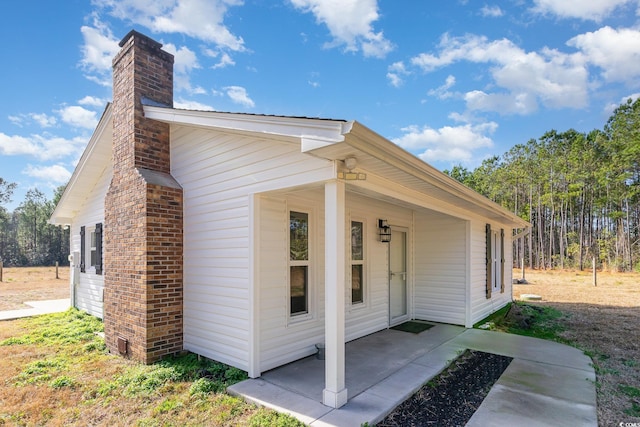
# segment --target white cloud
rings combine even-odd
[[[104,107],[107,103],[108,101],[104,99],[91,96],[85,96],[85,97],[79,100],[78,102],[80,105],[84,105],[96,107]]]
[[[213,69],[217,69],[235,65],[235,62],[231,56],[226,52],[221,52],[208,48],[204,48],[203,51],[204,55],[213,58],[217,58],[218,62],[212,66]]]
[[[633,102],[639,98],[640,98],[640,93],[634,93],[629,95],[622,97],[618,103],[612,102],[608,104],[604,107],[603,112],[609,117],[613,114],[616,108],[630,100]]]
[[[254,101],[249,97],[245,88],[240,86],[229,86],[224,88],[228,97],[235,103],[251,108],[255,106]]]
[[[404,82],[403,77],[409,75],[410,73],[406,68],[403,62],[399,61],[392,64],[388,67],[388,71],[386,76],[392,86],[396,87],[400,87]]]
[[[235,62],[228,53],[223,53],[220,58],[219,62],[215,64],[212,68],[215,69],[224,68],[228,66],[231,66],[235,65]]]
[[[182,99],[174,100],[174,108],[179,109],[195,110],[204,111],[215,111],[215,108],[209,105],[201,103],[194,101]]]
[[[485,93],[481,91],[472,91],[466,94],[468,108],[499,112],[503,114],[526,114],[536,110],[539,102],[547,107],[556,108],[581,108],[587,105],[588,97],[588,73],[583,55],[579,53],[567,54],[552,49],[544,48],[537,52],[526,52],[508,39],[489,41],[486,37],[471,34],[460,37],[451,37],[447,33],[441,38],[438,54],[423,53],[411,59],[412,64],[428,72],[463,61],[491,64],[490,72],[493,79],[493,86],[502,89],[494,93]]]
[[[38,135],[31,135],[28,137],[17,135],[6,135],[0,131],[0,155],[13,156],[17,156],[24,155],[33,157],[40,160],[48,160],[59,159],[77,153],[83,149],[87,142],[87,138],[79,137],[72,139],[67,139],[46,134]]]
[[[74,127],[79,127],[89,129],[94,129],[98,123],[97,112],[88,110],[80,106],[66,106],[59,110],[58,112],[64,122]]]
[[[111,85],[111,80],[112,60],[119,50],[118,41],[111,32],[111,30],[96,17],[94,16],[93,27],[87,26],[82,26],[81,31],[84,41],[82,48],[82,57],[80,64],[83,70],[87,73],[86,77],[91,80],[103,86],[107,86]]]
[[[28,138],[17,135],[10,136],[0,132],[0,154],[8,156],[15,155],[21,155],[25,154],[30,155],[35,155],[37,151],[36,145]]]
[[[495,111],[493,112],[508,111],[511,113],[524,115],[532,113],[537,110],[537,103],[535,97],[526,92],[516,93],[492,93],[488,94],[482,91],[475,90],[466,93],[464,96],[467,106],[470,110],[487,111]]]
[[[175,45],[168,43],[163,45],[163,49],[174,56],[174,80],[176,89],[180,91],[183,90],[191,94],[202,94],[207,93],[205,89],[199,86],[193,87],[190,78],[190,73],[195,69],[201,68],[196,55],[192,50],[185,46],[178,48]]]
[[[123,20],[144,26],[155,32],[176,33],[186,35],[202,41],[214,43],[220,47],[234,51],[245,51],[243,38],[234,35],[224,24],[224,19],[230,7],[243,5],[243,0],[163,0],[159,1],[145,0],[102,0],[96,2],[114,16]]]
[[[46,128],[54,126],[57,122],[56,118],[52,116],[49,116],[43,113],[39,114],[35,113],[31,113],[29,116],[42,127]]]
[[[500,7],[496,5],[492,6],[484,5],[480,10],[480,14],[484,17],[500,17],[504,15],[504,13]]]
[[[579,35],[569,40],[567,44],[581,50],[588,62],[602,69],[602,76],[607,81],[623,82],[637,86],[637,80],[640,75],[640,30],[626,28],[616,29],[606,26],[594,32],[590,32]]]
[[[41,127],[46,128],[55,126],[57,124],[57,120],[54,116],[50,116],[44,113],[30,113],[28,114],[11,115],[7,118],[15,125],[21,127],[28,125],[33,121]]]
[[[324,46],[330,48],[344,45],[346,52],[354,52],[361,51],[365,57],[373,57],[384,58],[393,48],[392,43],[384,37],[383,31],[375,32],[372,24],[379,19],[377,0],[290,0],[293,5],[305,13],[312,13],[318,23],[326,25],[334,40]]]
[[[498,126],[494,121],[476,125],[468,124],[457,126],[446,126],[439,129],[434,129],[428,126],[419,127],[414,125],[402,129],[404,136],[391,140],[403,148],[415,153],[426,162],[446,162],[470,163],[475,159],[474,153],[477,149],[492,147],[494,142],[488,135],[493,134]]]
[[[24,117],[22,116],[9,115],[8,118],[8,120],[12,123],[17,126],[22,127],[24,122]]]
[[[201,68],[200,67],[196,54],[186,46],[178,48],[172,43],[167,43],[163,45],[163,50],[174,55],[174,72],[182,74],[186,74],[195,69]]]
[[[71,172],[63,166],[59,164],[48,166],[35,166],[28,164],[26,168],[21,172],[24,174],[36,178],[48,181],[48,182],[59,185],[67,183],[71,176]]]
[[[428,95],[436,97],[440,99],[446,99],[450,98],[455,95],[448,90],[455,85],[456,81],[455,77],[453,75],[449,75],[446,79],[444,84],[437,88],[428,91]]]
[[[584,20],[592,20],[598,22],[607,17],[615,10],[620,7],[630,4],[637,4],[637,0],[591,0],[587,1],[583,0],[534,0],[534,7],[531,9],[536,13],[553,15],[562,18],[576,18]]]

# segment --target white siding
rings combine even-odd
[[[323,342],[324,332],[324,263],[323,191],[313,190],[300,195],[278,198],[265,197],[261,203],[261,233],[260,308],[260,369],[264,371],[311,354],[315,351],[315,344]],[[295,210],[303,210],[309,213],[309,249],[310,253],[309,290],[309,303],[310,317],[304,320],[291,319],[288,312],[288,264],[289,250],[288,246],[289,220],[288,209]]]
[[[72,254],[75,252],[80,253],[81,246],[80,237],[80,230],[83,225],[89,230],[94,227],[98,223],[104,223],[104,200],[113,174],[110,165],[102,174],[92,191],[88,194],[84,204],[80,208],[76,216],[74,217],[70,232],[70,250]],[[86,255],[86,266],[85,273],[80,273],[79,278],[79,282],[75,290],[75,306],[80,309],[100,318],[103,318],[103,306],[104,276],[95,274],[95,268],[90,265],[90,258]],[[86,239],[88,239],[88,230]]]
[[[184,189],[184,343],[186,349],[245,370],[249,370],[251,341],[251,280],[256,277],[259,294],[257,302],[259,370],[264,371],[312,354],[324,335],[324,198],[322,182],[334,176],[333,163],[301,153],[299,144],[239,135],[225,134],[202,129],[172,126],[172,174]],[[377,219],[384,218],[394,227],[401,227],[408,232],[407,264],[410,317],[464,325],[466,316],[475,320],[511,300],[510,239],[505,239],[505,276],[506,292],[487,300],[484,296],[484,219],[470,215],[475,219],[465,220],[423,209],[413,210],[352,193],[347,185],[347,229],[352,219],[364,222],[366,231],[365,302],[360,305],[350,305],[349,279],[350,267],[345,278],[346,311],[346,339],[351,340],[388,327],[388,245],[377,241]],[[290,319],[288,312],[288,210],[301,207],[310,211],[312,224],[310,314],[302,321]],[[250,208],[253,194],[260,194],[260,211],[256,213],[259,226],[259,260],[255,276],[250,277]],[[471,315],[465,311],[470,296]]]
[[[350,220],[365,221],[365,273],[364,304],[347,304],[346,323],[346,341],[352,340],[388,327],[389,323],[389,257],[388,252],[389,244],[378,242],[378,232],[377,223],[378,219],[387,219],[392,227],[401,227],[408,231],[407,266],[408,271],[407,284],[409,294],[411,293],[412,279],[411,268],[413,261],[411,240],[412,228],[412,211],[408,209],[381,202],[373,199],[347,193],[347,200],[348,217],[346,233],[349,233]],[[349,290],[351,268],[347,267],[347,298],[350,303],[350,294]],[[347,248],[347,258],[351,249]]]
[[[302,154],[299,145],[267,139],[259,139],[192,128],[173,126],[171,153],[172,175],[184,188],[184,348],[194,352],[245,370],[249,367],[250,316],[249,289],[249,202],[251,194],[319,181],[332,173],[332,163]]]
[[[494,230],[504,228],[505,233],[504,244],[504,257],[505,261],[504,266],[504,279],[505,289],[504,293],[493,291],[491,298],[486,298],[486,242],[485,227],[486,223],[479,220],[474,220],[471,224],[471,251],[472,255],[471,266],[471,323],[474,324],[511,302],[512,298],[512,245],[511,240],[512,230],[496,223],[491,223],[491,226]]]
[[[420,212],[416,214],[416,244],[416,255],[415,318],[453,324],[465,325],[466,280],[466,221],[435,213],[428,214]]]
[[[312,354],[316,351],[314,344],[324,342],[324,263],[323,228],[324,198],[322,190],[312,190],[288,195],[264,197],[261,202],[260,224],[261,228],[260,293],[260,343],[261,357],[260,370],[264,371]],[[350,305],[350,267],[345,278],[346,314],[346,341],[352,340],[388,327],[388,245],[377,241],[377,218],[387,218],[390,223],[410,229],[412,214],[410,210],[347,193],[347,229],[344,233],[349,233],[351,219],[365,222],[365,300],[363,304]],[[288,209],[295,209],[303,206],[312,211],[311,257],[312,261],[311,318],[300,322],[289,319],[287,303],[288,293],[287,263],[288,255]]]

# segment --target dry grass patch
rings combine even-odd
[[[34,301],[60,299],[69,298],[70,293],[69,278],[69,267],[59,267],[58,272],[58,278],[56,280],[55,267],[5,267],[3,270],[3,280],[0,284],[0,311],[31,308],[23,303],[26,301]]]
[[[563,330],[558,333],[558,338],[569,342],[580,348],[592,358],[597,377],[597,396],[599,424],[604,426],[624,423],[640,423],[640,273],[598,273],[597,286],[593,287],[592,272],[562,271],[526,271],[526,278],[529,284],[514,285],[514,298],[518,300],[521,294],[536,294],[542,297],[541,303],[528,303],[533,306],[548,306],[560,311],[563,315],[554,321]],[[520,272],[514,269],[514,277],[520,277]]]
[[[226,386],[245,378],[247,374],[234,368],[189,354],[168,358],[151,366],[141,365],[107,353],[103,340],[97,333],[102,331],[102,323],[97,319],[73,308],[64,313],[0,322],[0,396],[0,425],[86,426],[91,425],[163,426],[168,425],[193,426],[211,425],[230,426],[296,426],[301,425],[291,417],[257,408],[224,393]]]

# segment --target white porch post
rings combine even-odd
[[[345,246],[345,184],[341,181],[334,180],[325,184],[325,388],[323,392],[323,404],[333,408],[339,408],[347,402],[347,390],[345,386]]]

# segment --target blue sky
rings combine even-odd
[[[0,178],[19,184],[9,208],[16,208],[29,188],[38,188],[51,198],[54,188],[67,182],[107,102],[111,100],[111,60],[122,37],[133,28],[163,43],[165,49],[175,55],[175,107],[182,108],[357,120],[441,170],[460,164],[473,169],[489,156],[502,154],[515,144],[523,143],[552,129],[588,131],[602,128],[616,105],[640,94],[640,0],[515,0],[511,1],[279,0],[36,0],[20,2],[2,2],[0,9],[0,35],[4,41],[0,74]]]

